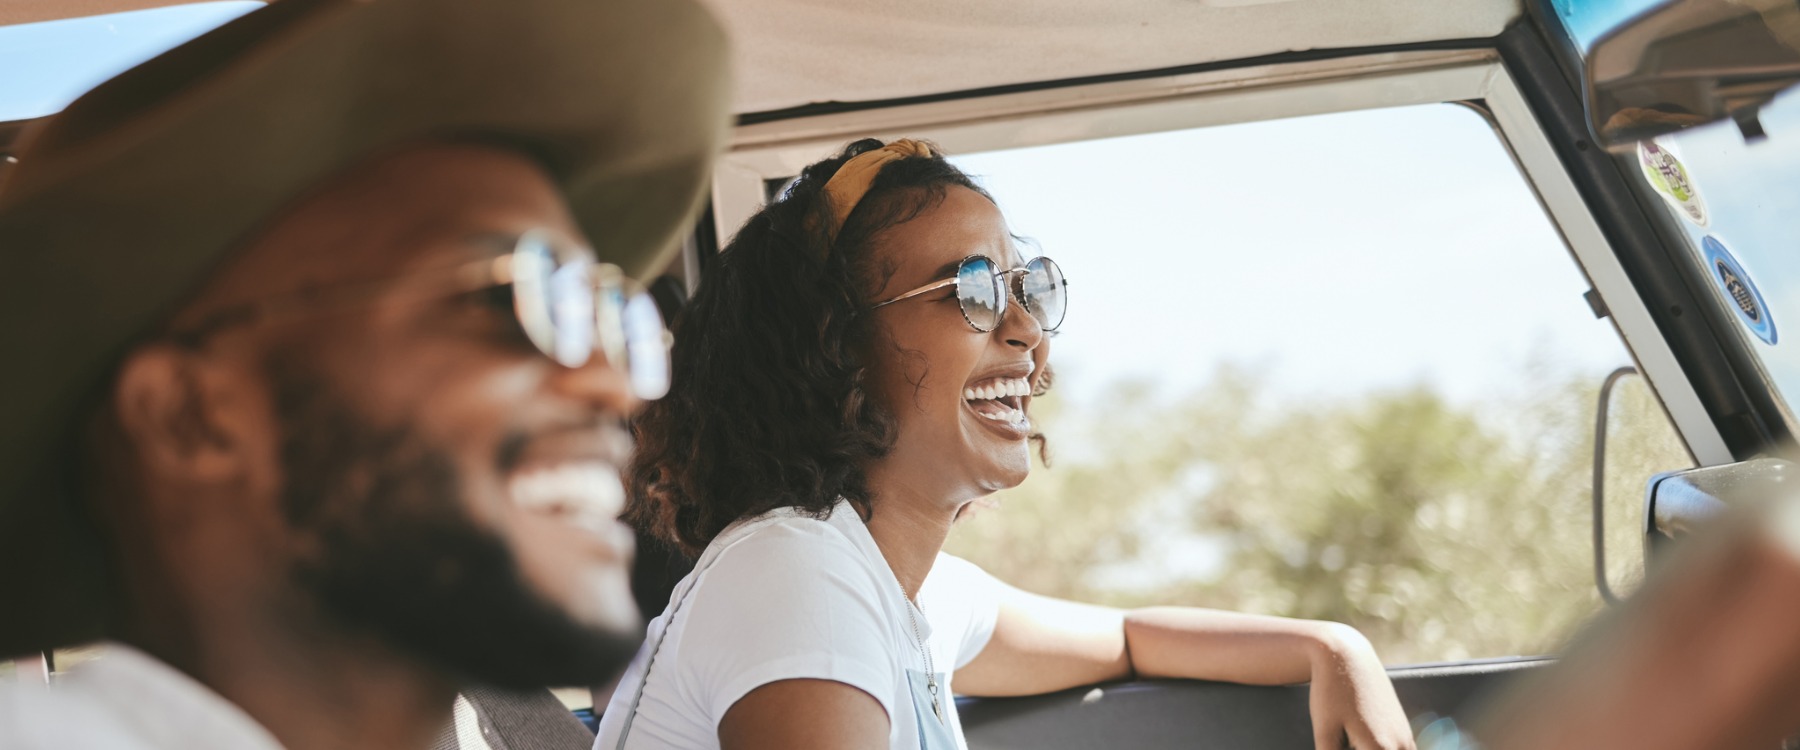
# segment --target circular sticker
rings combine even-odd
[[[1686,218],[1703,228],[1709,225],[1709,219],[1706,205],[1692,179],[1683,165],[1673,153],[1651,140],[1645,140],[1638,143],[1639,161],[1646,178],[1659,194]]]
[[[1702,239],[1703,257],[1714,280],[1724,292],[1740,318],[1760,339],[1771,345],[1777,344],[1778,333],[1769,309],[1756,285],[1727,247],[1717,237],[1709,235]]]

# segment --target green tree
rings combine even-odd
[[[1589,510],[1595,377],[1558,375],[1529,367],[1518,379],[1525,396],[1476,406],[1457,405],[1424,387],[1313,401],[1277,401],[1263,394],[1254,375],[1226,367],[1204,388],[1175,400],[1160,399],[1145,386],[1115,388],[1107,402],[1076,412],[1050,398],[1036,417],[1059,447],[1054,466],[997,498],[999,507],[963,521],[949,547],[1023,589],[1122,606],[1175,603],[1350,622],[1368,634],[1391,664],[1550,652],[1600,604],[1592,582]],[[1616,392],[1608,471],[1608,537],[1615,588],[1628,588],[1641,563],[1641,487],[1650,474],[1691,465],[1648,390],[1635,383]],[[1213,558],[1211,570],[1195,571],[1170,564],[1173,558]]]

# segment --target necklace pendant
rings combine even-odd
[[[935,679],[935,675],[931,675],[928,679],[928,690],[931,695],[931,702],[933,711],[935,716],[940,723],[943,723],[944,719],[941,706],[938,688]]]

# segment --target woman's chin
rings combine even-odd
[[[996,511],[1002,507],[1002,500],[997,495],[987,495],[965,503],[958,510],[953,522],[960,523],[988,512]]]
[[[980,484],[983,490],[990,492],[996,492],[1014,488],[1023,483],[1029,475],[1031,468],[1029,443],[1015,455],[998,457],[991,467],[990,471],[984,472],[983,480]]]

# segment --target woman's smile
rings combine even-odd
[[[977,417],[983,426],[1010,440],[1027,440],[1031,434],[1032,426],[1027,413],[1032,391],[1029,375],[1034,368],[1032,361],[1027,361],[1004,369],[1020,373],[991,374],[978,377],[965,386],[961,395],[965,408]]]

